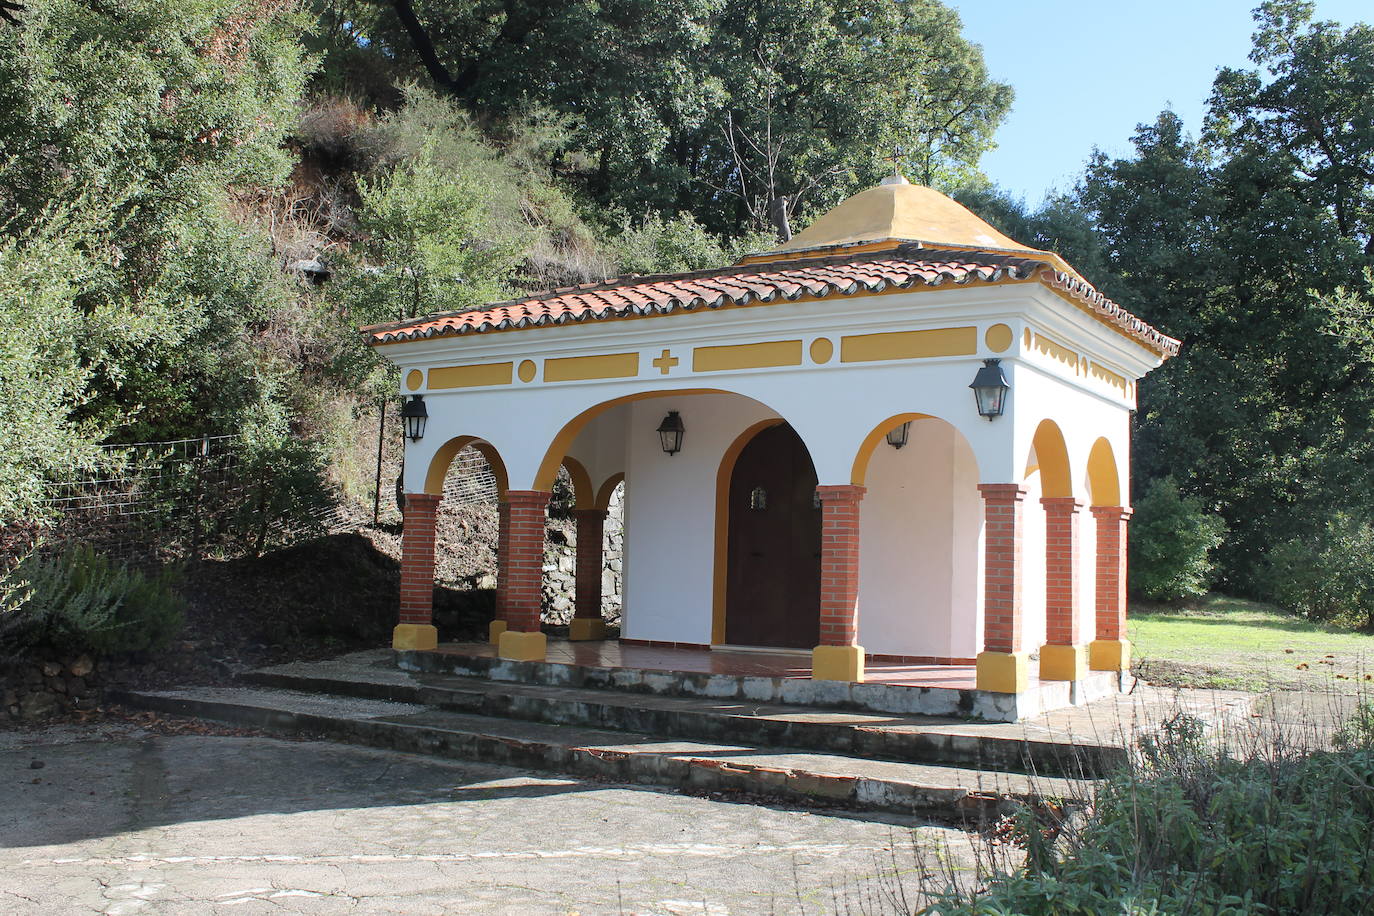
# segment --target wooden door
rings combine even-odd
[[[762,430],[742,449],[732,473],[729,494],[726,615],[726,642],[736,645],[811,648],[818,644],[821,534],[821,513],[815,501],[816,473],[804,443],[789,425],[782,424]]]

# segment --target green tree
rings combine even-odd
[[[440,1],[419,9],[406,0],[374,1],[362,16],[372,31],[353,39],[403,62],[485,118],[506,119],[538,104],[573,119],[576,127],[555,165],[601,206],[619,206],[632,213],[689,213],[710,231],[729,235],[773,225],[779,211],[794,219],[828,206],[890,169],[881,159],[900,143],[913,178],[928,183],[953,184],[971,174],[1011,103],[1011,89],[988,78],[980,49],[962,38],[958,16],[936,0],[755,0],[749,2],[633,0],[544,4],[524,0]]]
[[[1133,592],[1155,601],[1171,601],[1205,594],[1211,581],[1214,566],[1209,553],[1222,543],[1226,527],[1222,519],[1206,511],[1200,499],[1182,496],[1175,480],[1169,477],[1153,480],[1142,497],[1135,501],[1129,542],[1130,582]]]
[[[1231,531],[1218,553],[1224,587],[1255,595],[1271,548],[1290,538],[1314,537],[1337,509],[1368,517],[1374,505],[1374,457],[1367,436],[1374,410],[1367,362],[1350,339],[1331,334],[1330,298],[1336,289],[1354,287],[1368,263],[1366,199],[1374,182],[1361,175],[1374,152],[1374,134],[1366,129],[1374,103],[1374,83],[1358,76],[1374,69],[1374,32],[1362,25],[1344,29],[1311,21],[1311,4],[1273,1],[1257,9],[1253,71],[1222,71],[1216,82],[1206,129],[1200,139],[1189,138],[1170,112],[1137,132],[1134,157],[1094,157],[1078,194],[1102,234],[1106,270],[1092,278],[1108,293],[1184,343],[1183,351],[1141,385],[1135,469],[1138,486],[1168,475],[1221,514]]]

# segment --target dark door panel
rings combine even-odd
[[[821,513],[815,502],[816,473],[804,443],[789,425],[781,424],[761,431],[742,449],[732,473],[729,497],[726,614],[726,642],[737,645],[811,648],[818,644],[821,534]]]

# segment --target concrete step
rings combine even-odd
[[[315,734],[372,746],[563,773],[611,781],[699,791],[739,792],[795,802],[818,803],[935,817],[984,821],[1007,811],[1014,803],[1042,799],[1083,799],[1092,786],[1085,781],[970,770],[965,768],[882,761],[788,749],[762,749],[745,745],[665,739],[647,735],[506,719],[441,710],[418,704],[264,688],[188,688],[169,691],[128,691],[112,694],[111,699],[137,707],[289,733]]]
[[[1096,776],[1125,761],[1125,751],[1119,743],[1053,740],[1029,737],[1022,726],[971,722],[937,717],[909,717],[781,705],[620,692],[614,690],[543,686],[405,671],[383,666],[368,667],[343,659],[332,662],[297,663],[251,672],[242,679],[258,685],[299,691],[420,704],[452,711],[573,726],[617,730],[675,738],[700,739],[767,747],[786,747],[869,758],[1080,778]]]
[[[1035,681],[1018,694],[1001,693],[964,686],[898,684],[875,679],[857,683],[813,679],[809,677],[725,673],[565,661],[516,661],[493,656],[487,644],[453,644],[434,650],[395,650],[394,664],[402,670],[562,688],[610,689],[628,693],[780,704],[883,714],[956,717],[960,719],[1013,723],[1034,719],[1052,711],[1084,705],[1120,694],[1131,685],[1117,672],[1091,672],[1083,681]]]

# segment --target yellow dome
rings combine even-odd
[[[857,248],[877,250],[903,243],[918,242],[927,247],[990,250],[1034,251],[998,231],[965,207],[943,194],[930,188],[911,184],[898,174],[884,179],[881,184],[847,199],[823,215],[781,247],[747,257],[745,262],[791,258],[802,254],[819,255],[832,248]]]

